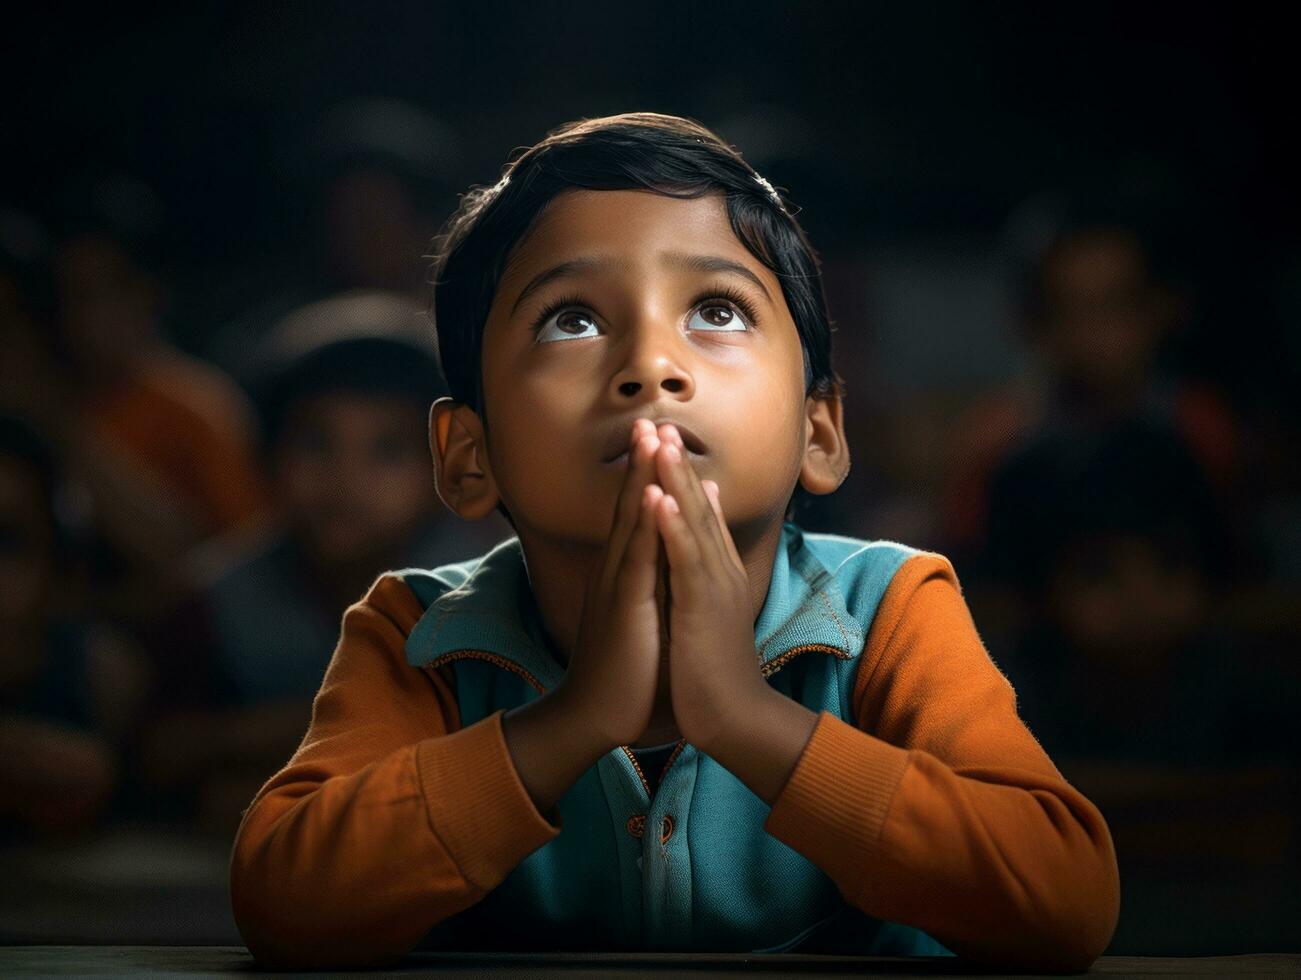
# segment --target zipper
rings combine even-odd
[[[649,784],[641,767],[629,746],[620,746],[630,761],[649,799],[651,794]],[[674,755],[679,751],[683,742],[679,741],[678,746],[674,751]]]

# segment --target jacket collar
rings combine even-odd
[[[466,581],[432,601],[409,635],[406,644],[407,661],[414,666],[432,666],[442,659],[472,651],[504,660],[532,676],[546,690],[560,681],[565,671],[547,640],[529,581],[519,537],[510,537],[484,555]],[[765,674],[780,667],[782,655],[812,646],[842,659],[857,658],[865,638],[864,627],[849,613],[837,579],[805,543],[802,530],[788,521],[783,526],[765,603],[755,624],[755,650]]]

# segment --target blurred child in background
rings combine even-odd
[[[200,594],[180,609],[155,645],[162,677],[158,722],[146,744],[145,768],[156,785],[189,794],[204,824],[229,833],[252,793],[293,752],[306,728],[314,696],[335,645],[343,611],[384,569],[458,561],[495,542],[497,529],[458,521],[437,501],[427,447],[427,408],[444,390],[429,329],[406,296],[365,290],[314,303],[285,318],[266,338],[256,392],[265,442],[264,457],[277,517],[272,525],[213,546],[195,562]]]
[[[0,416],[0,832],[6,837],[61,834],[92,828],[111,805],[123,778],[123,753],[131,738],[148,682],[147,668],[141,654],[127,638],[86,614],[84,583],[55,511],[60,480],[54,455],[29,425],[15,418]]]
[[[987,571],[999,580],[1014,583],[1033,612],[1033,622],[1008,667],[1023,698],[1026,721],[1049,750],[1067,757],[1134,758],[1171,763],[1221,763],[1229,759],[1238,690],[1229,638],[1212,630],[1214,604],[1229,576],[1230,549],[1224,519],[1200,466],[1177,431],[1149,422],[1134,422],[1099,435],[1046,434],[1012,455],[994,476],[991,498],[991,542],[985,554]]]
[[[1135,419],[1167,424],[1184,439],[1214,490],[1227,493],[1238,465],[1239,437],[1232,413],[1223,398],[1211,387],[1163,368],[1158,355],[1188,317],[1186,298],[1155,267],[1151,248],[1137,229],[1101,219],[1064,227],[1037,255],[1026,278],[1022,330],[1037,359],[1034,370],[975,406],[963,425],[953,454],[957,465],[946,500],[947,536],[957,550],[977,549],[988,536],[989,477],[1010,453],[1045,432],[1097,432]]]
[[[0,243],[14,288],[5,318],[6,346],[0,373],[0,404],[36,424],[73,481],[85,491],[78,518],[86,527],[88,570],[95,606],[126,626],[150,627],[177,596],[181,566],[192,549],[215,535],[255,524],[264,516],[267,492],[255,459],[253,413],[247,397],[229,375],[171,344],[161,324],[167,291],[150,258],[153,232],[140,217],[153,211],[153,194],[137,182],[118,178],[95,181],[77,195],[56,236],[46,235],[36,251],[13,233]]]

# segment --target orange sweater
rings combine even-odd
[[[961,957],[1006,968],[1082,971],[1103,951],[1116,928],[1120,880],[1110,833],[1097,807],[1067,783],[1017,715],[1014,691],[981,644],[950,563],[940,555],[920,554],[907,560],[892,579],[868,633],[854,688],[854,727],[825,711],[763,828],[824,870],[848,901],[869,915],[923,929]],[[232,899],[240,932],[259,961],[288,966],[367,964],[408,953],[433,925],[483,899],[528,855],[560,834],[554,820],[537,811],[516,772],[501,730],[501,710],[462,730],[448,667],[425,671],[406,664],[403,643],[424,610],[402,580],[386,574],[345,614],[341,638],[316,700],[310,729],[291,761],[263,787],[244,816],[232,853]]]
[[[84,408],[93,432],[126,450],[138,463],[149,470],[196,514],[206,535],[250,526],[265,515],[270,496],[254,452],[255,426],[252,406],[236,383],[214,367],[177,351],[161,348],[138,364],[133,374],[107,390],[99,392]]]

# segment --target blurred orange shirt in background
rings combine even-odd
[[[267,511],[269,492],[255,455],[255,423],[251,404],[238,386],[218,369],[179,352],[163,350],[144,357],[128,379],[92,397],[84,412],[92,431],[126,449],[163,482],[175,489],[212,534],[256,523]]]

